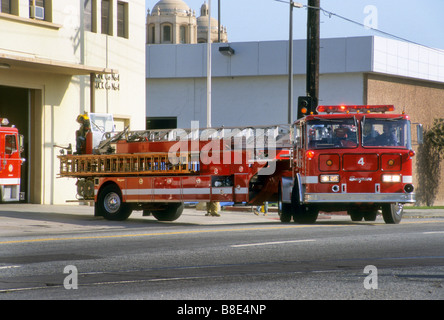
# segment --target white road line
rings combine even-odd
[[[443,234],[444,232],[444,231],[433,231],[429,232],[423,232],[423,234]]]
[[[0,266],[0,270],[3,269],[9,269],[16,268],[20,268],[20,266]]]
[[[303,240],[296,240],[282,241],[270,242],[256,243],[242,244],[236,245],[232,245],[230,246],[234,248],[241,247],[260,246],[270,245],[281,244],[293,243],[308,242],[313,242],[317,240],[311,239],[305,239]]]

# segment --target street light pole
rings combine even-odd
[[[288,72],[288,123],[292,125],[293,117],[293,8],[294,2],[290,0],[289,6],[290,4],[289,13],[289,54],[289,64],[288,62],[289,67]]]
[[[222,42],[221,41],[221,13],[220,0],[218,0],[218,43]]]
[[[293,119],[293,9],[294,7],[298,8],[302,8],[304,6],[300,3],[298,3],[291,0],[289,4],[290,5],[289,12],[289,51],[288,56],[289,54],[289,61],[288,66],[289,64],[288,75],[288,123],[292,125]]]

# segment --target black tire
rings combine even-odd
[[[152,211],[152,215],[159,221],[174,221],[178,219],[181,215],[183,211],[184,207],[184,203],[167,203],[165,209]]]
[[[108,220],[117,221],[121,221],[125,220],[130,216],[132,212],[132,208],[127,204],[122,201],[122,197],[120,189],[114,184],[111,184],[104,187],[100,192],[98,196],[98,200],[96,206],[97,213],[96,214],[97,216],[101,216]]]
[[[349,214],[352,221],[357,222],[362,221],[362,220],[364,216],[358,209],[351,209],[353,210],[348,210],[348,214]]]
[[[286,223],[290,222],[292,217],[292,210],[291,204],[282,202],[282,195],[281,188],[279,185],[278,198],[278,213],[281,222]]]
[[[295,183],[292,192],[292,197],[291,202],[293,217],[294,222],[304,224],[312,224],[316,222],[319,212],[319,210],[314,206],[304,205],[300,204],[299,199],[299,193],[298,188],[296,182]]]
[[[363,217],[365,221],[371,222],[376,220],[378,212],[377,210],[369,210],[364,212]]]
[[[386,224],[399,224],[402,218],[403,212],[403,204],[399,203],[391,203],[389,204],[384,204],[382,207],[382,215],[384,220]]]

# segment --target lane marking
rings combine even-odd
[[[67,241],[82,240],[101,239],[120,238],[141,237],[152,236],[175,235],[188,234],[211,233],[225,232],[246,231],[264,230],[295,229],[299,228],[332,227],[325,225],[294,225],[292,226],[284,226],[262,227],[240,228],[235,228],[212,230],[203,230],[181,231],[168,232],[146,233],[132,234],[110,235],[94,236],[72,237],[64,237],[42,238],[19,240],[1,241],[0,245],[8,244],[29,243],[49,242],[54,241]],[[335,227],[341,226],[342,227],[351,226],[349,225],[335,225]]]
[[[354,224],[346,224],[324,225],[315,224],[313,225],[291,225],[267,227],[237,228],[210,230],[177,231],[173,232],[144,233],[138,234],[107,235],[97,236],[69,237],[36,238],[34,239],[0,241],[0,245],[34,243],[58,241],[67,241],[84,240],[103,239],[118,238],[141,237],[151,236],[174,235],[188,234],[209,233],[244,231],[267,230],[310,228],[346,227],[352,227],[361,226],[364,224],[358,223]],[[419,222],[404,222],[404,224],[438,223],[440,223],[435,221],[423,221]],[[389,227],[392,225],[386,225],[385,226]],[[384,224],[376,224],[383,226]]]
[[[281,244],[294,243],[309,242],[313,242],[317,240],[311,239],[305,239],[303,240],[294,240],[282,241],[268,242],[256,243],[242,244],[236,245],[232,245],[230,246],[234,248],[241,247],[262,246],[271,245]]]
[[[423,234],[444,234],[444,231],[432,231],[430,232],[423,232]]]
[[[19,268],[21,267],[19,266],[13,265],[11,266],[0,266],[0,270],[6,269]]]

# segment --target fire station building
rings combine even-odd
[[[376,36],[321,39],[319,105],[350,104],[393,104],[398,112],[404,111],[411,117],[412,123],[420,122],[426,127],[432,125],[434,118],[444,117],[444,51]],[[212,55],[211,126],[237,126],[287,123],[288,105],[288,41],[266,41],[262,42],[212,43]],[[206,44],[180,44],[176,45],[148,44],[146,50],[146,110],[148,127],[169,126],[189,129],[192,120],[198,120],[201,127],[206,127],[207,95],[206,79],[207,53]],[[294,101],[294,115],[296,115],[297,97],[306,95],[306,40],[296,40],[293,47]],[[441,182],[435,204],[444,204],[444,176],[441,171]],[[417,192],[422,191],[416,180]]]
[[[75,132],[80,126],[75,120],[80,113],[113,113],[117,121],[117,130],[127,124],[136,130],[145,129],[145,45],[145,2],[141,0],[85,0],[65,1],[43,0],[0,0],[0,117],[9,118],[10,123],[15,125],[25,137],[25,149],[21,183],[27,202],[47,204],[62,204],[69,199],[74,199],[76,192],[75,179],[57,179],[59,146],[65,147],[71,144],[75,150]]]

